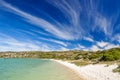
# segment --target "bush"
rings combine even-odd
[[[102,60],[105,61],[114,61],[115,60],[113,55],[112,55],[108,53],[107,53],[103,55]]]
[[[118,67],[114,69],[113,68],[113,72],[120,72],[120,65],[118,65]]]
[[[102,56],[102,54],[98,54],[97,53],[89,55],[89,59],[91,60],[98,59]]]
[[[119,60],[120,58],[120,52],[116,50],[112,50],[114,51],[105,51],[103,54],[102,60],[106,61],[110,61]]]

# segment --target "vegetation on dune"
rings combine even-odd
[[[120,72],[120,63],[117,68],[113,69],[113,72]]]
[[[119,60],[120,58],[120,48],[113,48],[113,49],[101,51],[103,52],[103,55],[102,60],[105,61],[112,61]]]

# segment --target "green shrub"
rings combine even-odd
[[[89,55],[89,59],[91,60],[95,59],[99,59],[102,55],[103,54],[98,54],[97,53]]]
[[[108,54],[104,54],[102,58],[102,60],[107,61],[114,61],[115,60],[113,55]]]
[[[110,61],[119,60],[120,58],[120,51],[114,50],[107,50],[109,51],[104,51],[103,55],[102,60],[106,61]]]
[[[120,65],[118,65],[118,67],[114,69],[113,68],[113,72],[120,72]]]

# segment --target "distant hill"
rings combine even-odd
[[[109,61],[120,60],[120,48],[112,48],[112,49],[100,51],[93,52],[89,51],[81,51],[77,50],[67,51],[58,51],[46,52],[36,51],[16,52],[0,52],[0,57],[3,58],[42,58],[53,59],[57,59],[72,60],[89,60],[93,61],[97,60],[102,61]]]

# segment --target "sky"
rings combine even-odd
[[[55,51],[76,50],[81,50],[92,51],[103,50],[112,48],[116,47],[120,47],[120,0],[0,0],[0,51]]]

